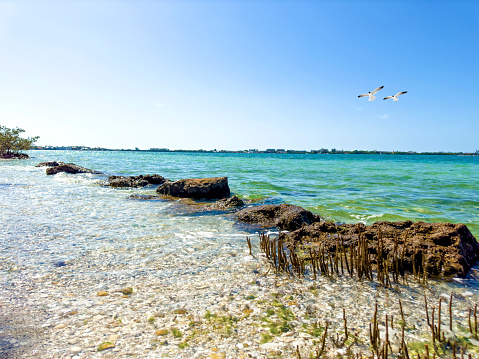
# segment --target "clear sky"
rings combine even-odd
[[[358,1],[271,1],[132,1],[46,1],[0,1],[0,125],[25,128],[27,136],[40,135],[39,145],[78,145],[113,148],[228,149],[232,150],[278,148],[305,150],[324,148],[378,150],[453,151],[471,152],[479,149],[479,1]],[[373,102],[357,96],[384,85]],[[382,99],[400,91],[409,91],[396,102]]]

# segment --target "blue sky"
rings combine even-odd
[[[479,149],[478,87],[479,83],[479,2],[475,1],[193,1],[0,1],[0,124],[27,129],[26,136],[40,135],[39,145],[79,145],[118,148],[222,149],[277,148],[308,150],[321,148],[434,151],[474,151]],[[384,85],[374,102],[356,96]],[[382,98],[400,91],[409,91],[396,102]]]

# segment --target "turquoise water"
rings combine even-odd
[[[156,173],[173,180],[191,177],[204,177],[227,176],[232,192],[243,198],[265,198],[270,202],[285,202],[301,206],[332,220],[349,223],[362,222],[369,224],[379,220],[403,220],[462,223],[466,224],[475,236],[479,237],[479,156],[365,155],[305,155],[259,154],[207,154],[185,153],[118,152],[63,151],[31,151],[32,160],[16,162],[15,166],[30,166],[42,161],[55,160],[73,163],[110,174],[134,175]]]
[[[222,249],[211,245],[211,241],[233,247],[245,247],[244,238],[248,229],[237,226],[229,217],[198,214],[193,216],[179,215],[171,201],[141,201],[127,199],[131,193],[155,193],[153,188],[133,189],[117,189],[101,186],[107,175],[82,174],[73,175],[63,173],[47,177],[44,167],[34,167],[40,162],[55,160],[73,163],[112,175],[158,174],[173,180],[191,177],[228,176],[231,191],[243,198],[262,199],[265,204],[285,202],[301,206],[333,221],[353,223],[360,221],[367,224],[380,220],[396,221],[409,219],[415,221],[464,223],[479,239],[479,157],[430,156],[331,155],[221,154],[64,151],[32,151],[30,160],[0,160],[0,224],[0,263],[14,261],[13,265],[30,265],[34,268],[59,261],[80,258],[85,252],[107,247],[142,248],[154,243],[163,243],[165,254],[194,246],[212,246],[202,254],[206,256]],[[158,260],[152,253],[150,260]]]

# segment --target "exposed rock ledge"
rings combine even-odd
[[[280,237],[285,241],[296,244],[304,244],[308,243],[325,245],[331,252],[335,251],[337,238],[340,234],[346,248],[357,244],[359,232],[367,238],[370,253],[376,253],[377,244],[379,233],[383,242],[385,255],[394,251],[395,237],[401,249],[405,248],[403,266],[409,271],[413,272],[413,262],[417,265],[422,262],[422,256],[425,255],[426,267],[429,274],[435,276],[450,276],[455,275],[464,276],[479,257],[479,244],[465,224],[414,222],[410,221],[392,222],[381,221],[369,226],[349,224],[339,225],[327,222],[321,222],[306,226],[290,233],[281,233]]]
[[[277,227],[281,230],[286,230],[293,231],[305,225],[320,221],[321,217],[310,212],[298,206],[287,204],[282,204],[278,205],[264,205],[242,209],[236,215],[237,220],[248,223],[261,225],[263,227]]]
[[[113,187],[119,188],[120,187],[143,187],[149,185],[161,185],[169,180],[157,174],[152,175],[127,176],[109,176],[107,185]]]
[[[217,177],[213,178],[197,178],[183,179],[173,182],[166,182],[157,188],[157,193],[168,196],[184,198],[203,199],[218,199],[225,198],[230,196],[230,189],[229,189],[227,177]]]
[[[64,164],[64,162],[58,161],[49,161],[47,162],[43,162],[36,165],[35,167],[52,167],[62,165]]]
[[[86,173],[101,174],[101,172],[96,171],[89,169],[70,163],[64,164],[62,163],[56,166],[46,168],[46,174],[49,175],[58,174],[56,173],[64,172],[73,174],[82,173]]]

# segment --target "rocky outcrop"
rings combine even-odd
[[[52,167],[62,165],[64,164],[64,162],[50,161],[46,162],[43,162],[36,165],[35,167]]]
[[[378,241],[380,237],[385,255],[393,254],[395,246],[403,257],[403,267],[412,272],[421,265],[424,256],[427,272],[433,276],[450,276],[455,275],[464,276],[479,257],[479,245],[476,239],[464,224],[414,222],[410,221],[392,222],[381,221],[369,226],[348,224],[341,225],[325,222],[320,222],[305,226],[293,232],[279,234],[282,240],[293,244],[303,244],[307,243],[324,246],[334,253],[339,235],[346,248],[357,244],[359,233],[367,239],[370,253],[376,254]]]
[[[258,224],[264,227],[276,227],[282,230],[287,230],[292,231],[300,228],[304,225],[320,221],[320,217],[298,206],[287,204],[281,204],[279,205],[265,205],[246,208],[239,211],[236,215],[237,220],[252,224]]]
[[[126,187],[143,187],[149,185],[160,185],[169,180],[157,174],[151,175],[127,176],[110,176],[108,179],[108,184],[106,185],[117,188]]]
[[[64,172],[73,174],[82,173],[88,173],[101,174],[101,172],[99,172],[79,166],[71,163],[66,163],[68,164],[60,164],[56,166],[46,168],[46,174],[49,175],[58,174],[56,173]]]
[[[201,178],[183,179],[173,182],[166,182],[157,188],[157,193],[164,195],[175,197],[199,199],[216,199],[230,197],[230,189],[229,189],[227,177],[216,177],[214,178]]]
[[[29,157],[29,155],[22,153],[1,153],[0,155],[0,159],[28,159]]]

